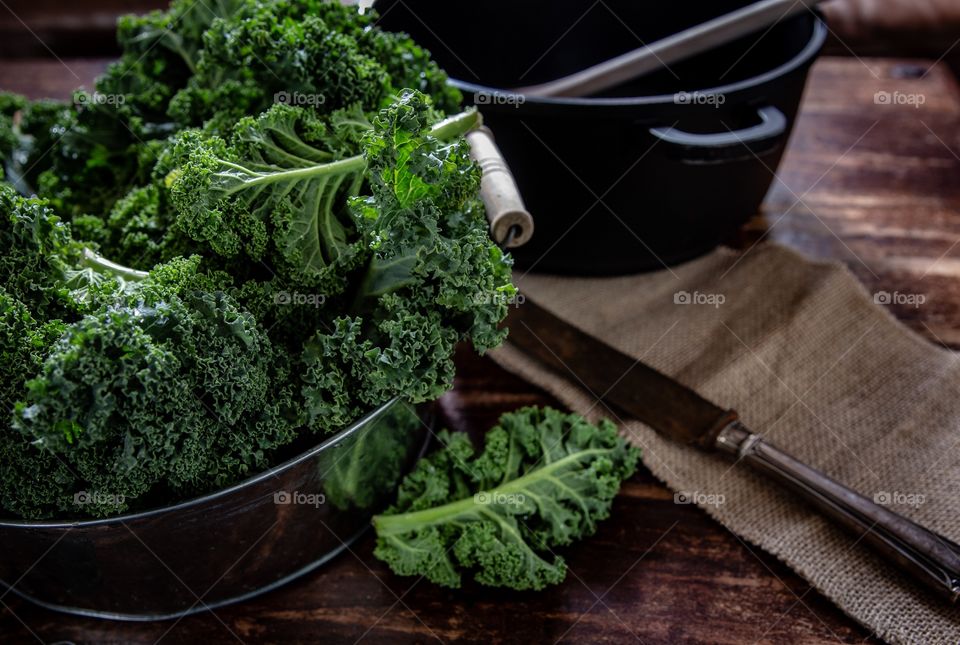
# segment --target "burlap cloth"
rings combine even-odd
[[[539,275],[516,276],[521,293],[621,350],[682,381],[716,403],[736,409],[748,426],[789,452],[872,499],[878,495],[896,511],[960,543],[960,364],[956,355],[930,344],[899,324],[842,265],[812,262],[786,249],[767,244],[741,256],[725,249],[681,266],[651,274],[608,278],[563,278]],[[639,422],[628,420],[622,427],[643,450],[643,463],[673,490],[696,494],[706,512],[739,536],[781,559],[848,614],[890,643],[960,643],[960,611],[926,592],[794,498],[744,465],[733,467],[721,458],[669,443]],[[603,408],[574,378],[556,377],[509,344],[491,354],[500,365],[549,391],[574,410],[596,418]]]

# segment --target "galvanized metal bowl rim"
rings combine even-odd
[[[491,87],[451,78],[449,83],[464,92],[516,99],[522,98],[524,104],[551,106],[608,107],[623,107],[645,105],[674,104],[676,93],[646,96],[624,97],[543,97],[524,95],[507,89]],[[711,88],[690,88],[702,95],[731,95],[741,91],[749,90],[786,75],[804,65],[820,51],[826,39],[828,29],[820,11],[810,11],[814,20],[813,31],[807,43],[802,50],[785,63],[765,72],[740,81]],[[801,14],[793,19],[806,16]]]
[[[65,521],[61,520],[39,520],[33,521],[0,519],[0,528],[25,529],[71,529],[85,527],[94,527],[114,524],[121,525],[125,523],[168,513],[181,511],[225,496],[277,475],[315,456],[340,442],[362,428],[399,402],[400,398],[395,397],[375,409],[340,432],[323,440],[320,444],[280,464],[235,484],[210,493],[170,505],[118,516],[88,520]]]

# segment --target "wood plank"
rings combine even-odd
[[[66,3],[61,0],[8,0],[0,4],[0,59],[39,57],[43,58],[89,56],[114,56],[120,54],[116,41],[116,21],[120,15],[131,13],[145,13],[151,10],[167,8],[168,0],[86,0],[74,3]]]
[[[44,58],[35,58],[12,64],[0,64],[0,90],[22,94],[32,99],[48,98],[65,100],[70,98],[74,90],[80,88],[92,90],[95,78],[105,70],[112,58],[67,58],[59,60]]]
[[[746,238],[738,245],[747,248],[759,238],[773,240],[813,257],[843,260],[870,291],[924,295],[924,305],[892,304],[889,308],[909,326],[933,342],[960,348],[960,225],[960,90],[952,73],[942,64],[929,69],[929,62],[827,58],[816,64],[787,153],[759,217],[748,225]],[[875,102],[878,91],[891,99],[891,103]],[[909,104],[909,100],[924,101],[919,105]]]

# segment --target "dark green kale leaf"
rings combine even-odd
[[[419,92],[410,91],[380,113],[364,142],[367,174],[374,195],[352,201],[355,226],[371,253],[363,275],[356,278],[353,297],[329,330],[321,329],[304,350],[303,391],[311,422],[322,424],[350,417],[357,411],[402,395],[415,403],[439,396],[451,386],[454,369],[452,354],[457,341],[470,340],[480,350],[496,345],[506,333],[496,327],[505,314],[505,306],[500,300],[477,295],[512,291],[509,260],[490,239],[478,197],[479,174],[459,135],[478,124],[475,113],[467,112],[432,125],[429,104]]]
[[[355,125],[362,116],[350,111],[337,112],[327,120],[306,109],[277,104],[259,117],[242,118],[234,128],[231,146],[218,137],[199,139],[186,164],[173,174],[172,199],[178,213],[177,228],[195,242],[206,245],[216,255],[268,263],[274,272],[293,283],[317,287],[330,296],[344,289],[345,267],[349,268],[359,249],[349,237],[349,216],[344,212],[346,197],[356,194],[363,182],[364,160],[360,157],[342,157],[354,147]]]
[[[33,315],[39,315],[43,320],[67,316],[68,307],[62,282],[67,276],[67,271],[81,262],[84,249],[73,240],[69,229],[42,200],[20,197],[9,184],[0,184],[0,246],[5,250],[0,257],[0,284],[10,296],[29,307]]]
[[[34,446],[11,427],[8,421],[0,425],[0,507],[24,517],[40,517],[56,509],[63,509],[64,491],[75,491],[75,478],[67,466],[51,453]],[[25,395],[25,381],[37,373],[47,350],[63,333],[65,325],[58,321],[38,323],[26,306],[0,287],[0,356],[4,356],[0,368],[0,408],[8,420],[15,403]]]
[[[361,49],[350,28],[361,20],[355,7],[346,7],[337,2],[321,2],[313,0],[269,0],[265,2],[244,2],[230,19],[215,21],[205,35],[196,71],[187,88],[172,103],[171,112],[185,127],[206,124],[210,131],[222,133],[243,116],[260,113],[277,102],[313,106],[325,112],[357,104],[368,110],[377,108],[389,91],[389,78],[385,69]]]
[[[120,297],[116,303],[71,323],[45,356],[37,376],[27,382],[25,400],[15,406],[14,427],[28,442],[61,458],[87,488],[109,497],[107,505],[87,504],[80,510],[98,515],[117,513],[159,487],[181,495],[207,491],[233,482],[267,466],[273,450],[293,439],[297,425],[289,395],[289,365],[283,353],[276,353],[265,331],[223,291],[210,291],[216,286],[209,276],[197,272],[197,258],[158,266],[135,290]]]
[[[6,161],[5,166],[7,178],[22,195],[32,195],[39,184],[39,176],[52,165],[52,154],[64,132],[64,124],[69,121],[71,107],[66,103],[50,100],[40,100],[26,103],[20,111],[20,118],[17,127],[18,145]]]
[[[383,508],[392,497],[404,471],[415,455],[413,450],[425,434],[416,410],[408,404],[398,401],[374,420],[369,422],[349,437],[338,448],[326,452],[317,468],[324,477],[324,492],[328,501],[341,510]]]
[[[458,124],[455,116],[428,128],[430,112],[422,94],[406,91],[391,107],[382,111],[375,122],[375,130],[367,135],[365,147],[373,193],[372,199],[354,201],[358,226],[373,243],[375,258],[364,284],[363,297],[399,290],[406,302],[442,311],[445,322],[456,321],[455,327],[481,352],[500,344],[507,333],[497,327],[506,314],[506,304],[516,291],[510,281],[511,261],[489,238],[483,206],[478,197],[480,172],[469,156],[469,146],[463,138],[450,137],[448,129]]]
[[[408,36],[378,30],[374,12],[359,13],[356,7],[328,0],[247,0],[226,19],[214,21],[205,35],[195,72],[187,87],[171,101],[169,112],[182,127],[204,126],[209,132],[225,134],[239,118],[265,111],[273,104],[280,103],[309,108],[325,114],[349,106],[359,106],[365,112],[380,110],[401,89],[409,86],[433,97],[438,108],[445,112],[455,112],[462,98],[457,90],[447,85],[445,73]]]
[[[167,114],[168,104],[192,77],[202,43],[202,35],[216,19],[230,14],[240,4],[233,0],[210,2],[175,0],[168,11],[120,18],[117,37],[124,53],[96,82],[94,92],[75,92],[71,109],[59,114],[54,128],[58,135],[49,159],[34,186],[41,195],[49,199],[59,214],[69,220],[83,217],[88,234],[80,237],[93,242],[105,235],[91,218],[100,218],[100,227],[114,203],[130,189],[148,183],[166,138],[178,129]]]
[[[578,415],[530,407],[503,415],[499,423],[486,434],[483,452],[477,454],[466,434],[440,433],[441,449],[420,461],[400,486],[397,503],[373,521],[378,536],[375,554],[400,575],[422,575],[442,586],[459,587],[465,573],[484,585],[536,590],[562,581],[566,573],[565,562],[552,551],[594,533],[598,522],[606,518],[621,482],[634,473],[640,452],[627,444],[608,420],[594,426]]]
[[[12,158],[20,145],[20,138],[14,123],[15,115],[27,105],[26,99],[19,95],[6,92],[0,92],[0,159],[6,160],[4,166],[8,167]]]

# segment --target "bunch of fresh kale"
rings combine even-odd
[[[104,516],[178,499],[229,484],[270,465],[278,450],[298,438],[335,431],[393,396],[417,402],[435,398],[452,384],[454,344],[467,339],[481,352],[502,342],[501,322],[511,293],[509,259],[490,241],[478,194],[479,175],[461,135],[479,124],[475,111],[458,112],[459,96],[436,65],[408,37],[378,30],[374,16],[322,0],[175,0],[169,11],[122,19],[118,28],[123,55],[98,81],[94,93],[77,93],[71,104],[0,97],[0,144],[6,181],[0,185],[0,408],[0,505],[6,512],[29,518],[85,514]],[[99,491],[110,504],[76,503],[76,491]]]

